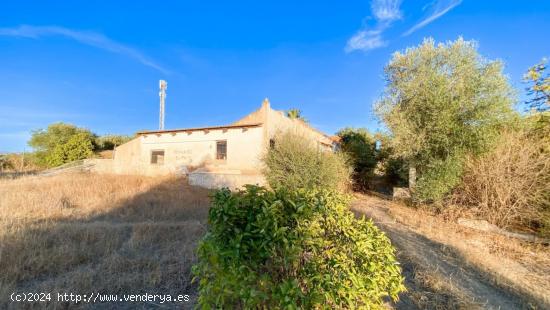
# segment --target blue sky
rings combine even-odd
[[[143,1],[19,1],[3,1],[0,5],[0,151],[23,151],[32,129],[45,128],[50,122],[63,121],[86,127],[99,134],[132,134],[137,130],[158,128],[158,79],[166,79],[168,83],[166,114],[166,128],[176,128],[227,124],[256,109],[267,96],[275,109],[299,108],[314,126],[330,134],[345,126],[366,127],[374,131],[381,126],[372,114],[372,105],[384,89],[383,68],[393,52],[421,43],[424,37],[432,37],[437,41],[453,40],[460,36],[478,41],[480,53],[490,59],[502,59],[506,65],[505,71],[521,96],[524,87],[520,78],[527,68],[550,54],[550,41],[546,36],[550,25],[550,1],[403,0],[351,1]]]

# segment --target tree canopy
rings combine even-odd
[[[502,72],[503,64],[499,61],[489,61],[478,54],[475,42],[459,39],[455,41],[436,45],[433,39],[426,39],[419,47],[409,48],[404,53],[396,52],[385,69],[386,88],[382,97],[376,104],[377,115],[382,119],[392,134],[392,148],[397,156],[401,157],[419,169],[418,196],[427,199],[438,199],[458,183],[461,171],[461,159],[467,153],[478,154],[486,151],[498,136],[500,128],[513,119],[516,114],[513,109],[514,93],[506,77]]]
[[[531,67],[524,76],[524,81],[530,85],[527,88],[527,92],[530,98],[526,103],[530,109],[533,109],[539,112],[550,111],[550,74],[547,70],[548,68],[547,59],[543,59],[541,62]]]
[[[90,131],[86,129],[77,127],[71,124],[59,122],[49,125],[47,129],[41,129],[33,131],[29,144],[35,151],[35,157],[38,164],[49,167],[57,166],[70,161],[87,158],[91,156],[95,147],[95,142],[96,136]]]
[[[76,160],[88,158],[92,157],[95,152],[107,150],[113,150],[115,147],[125,143],[132,139],[132,136],[110,134],[99,136],[87,129],[78,127],[74,125],[61,122],[51,124],[45,129],[39,129],[32,132],[31,138],[28,143],[35,151],[33,155],[35,163],[43,167],[52,167]]]

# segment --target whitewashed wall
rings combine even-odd
[[[215,129],[214,130],[141,135],[133,141],[117,148],[115,152],[115,160],[114,169],[116,173],[155,175],[174,173],[180,173],[200,168],[210,171],[223,171],[235,169],[247,171],[257,171],[260,166],[260,159],[263,148],[263,127]],[[227,140],[227,160],[216,160],[216,141]],[[163,165],[151,164],[151,153],[155,150],[164,150],[164,161]]]

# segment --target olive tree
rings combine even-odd
[[[436,200],[441,198],[459,183],[462,170],[462,162],[465,154],[480,154],[487,150],[496,139],[500,127],[512,120],[516,114],[512,107],[514,100],[512,88],[503,72],[503,64],[499,61],[489,61],[478,54],[476,42],[459,39],[455,41],[440,44],[436,44],[433,39],[427,39],[419,46],[394,53],[390,62],[385,68],[386,87],[382,97],[376,104],[376,112],[392,134],[392,147],[396,155],[406,160],[414,173],[418,173],[418,182],[413,189],[415,196],[423,200]],[[409,182],[414,184],[414,178]]]

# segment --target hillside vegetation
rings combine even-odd
[[[550,81],[545,60],[529,69],[526,75],[528,100],[523,103],[527,113],[521,113],[514,107],[518,102],[516,94],[503,71],[504,64],[500,61],[487,59],[478,53],[476,42],[459,39],[444,43],[437,43],[432,39],[427,39],[421,44],[393,54],[388,65],[384,68],[386,84],[382,97],[375,105],[376,114],[388,129],[386,133],[373,135],[363,129],[345,129],[339,132],[342,142],[342,149],[352,160],[355,189],[377,189],[375,185],[382,178],[388,186],[409,186],[412,205],[431,208],[435,213],[447,213],[446,208],[459,207],[463,216],[486,220],[503,228],[535,233],[548,238],[550,234],[550,119]]]
[[[73,161],[92,157],[99,152],[107,150],[113,150],[115,146],[125,143],[132,138],[128,136],[116,135],[109,135],[99,136],[85,128],[81,128],[71,124],[59,122],[50,124],[46,129],[42,129],[34,130],[28,143],[34,150],[31,157],[34,164],[43,167],[55,167]]]

